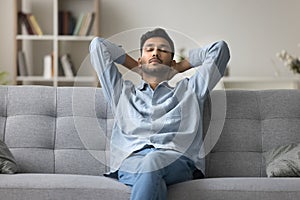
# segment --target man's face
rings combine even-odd
[[[161,37],[152,37],[154,38],[149,38],[144,44],[142,51],[142,55],[139,61],[140,64],[143,72],[149,73],[154,72],[162,72],[166,70],[170,70],[170,68],[172,65],[174,61],[172,57],[172,51],[170,46],[167,40]]]

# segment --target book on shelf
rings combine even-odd
[[[91,34],[91,33],[93,26],[95,18],[95,14],[93,11],[90,15],[89,20],[87,24],[87,30],[86,28],[85,34],[86,36]]]
[[[59,31],[59,35],[72,35],[74,31],[76,23],[76,21],[71,12],[69,11],[59,11],[59,22],[58,20],[59,25],[58,29]]]
[[[88,13],[81,13],[78,19],[74,30],[73,35],[85,36],[90,35],[94,22],[95,18],[95,14],[94,12],[90,12]]]
[[[35,34],[38,35],[43,35],[43,33],[40,26],[37,21],[35,16],[33,14],[29,13],[28,15],[27,13],[27,16],[29,20],[29,22],[31,26],[32,27]]]
[[[61,61],[59,61],[58,68],[58,76],[63,76],[61,77],[65,76],[65,74],[63,68],[61,64]]]
[[[28,70],[26,60],[25,53],[22,51],[18,51],[17,62],[18,68],[17,75],[20,76],[28,76]]]
[[[36,17],[31,13],[26,13],[19,11],[18,14],[18,19],[20,27],[21,27],[21,24],[25,24],[24,25],[28,34],[33,35],[43,35],[43,32],[38,22],[37,21]]]
[[[27,17],[27,14],[24,13],[20,11],[19,13],[18,11],[18,20],[19,24],[18,24],[21,30],[22,24],[23,24],[26,30],[29,35],[33,35],[34,33],[32,28]]]
[[[83,20],[85,15],[84,13],[81,13],[78,18],[76,22],[75,28],[73,32],[73,35],[79,35],[79,31]]]
[[[76,71],[74,66],[71,60],[71,58],[69,54],[65,54],[60,57],[60,63],[62,67],[64,75],[65,75],[65,77],[71,78],[75,76],[76,75]]]

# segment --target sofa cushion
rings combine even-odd
[[[300,179],[296,178],[273,178],[259,177],[257,178],[212,178],[200,179],[181,183],[170,186],[168,192],[168,200],[176,199],[197,200],[218,200],[222,199],[227,200],[285,200],[294,200],[299,199],[300,193],[299,187],[300,183]]]
[[[59,173],[93,175],[100,175],[108,171],[109,159],[109,140],[112,124],[112,114],[106,115],[110,112],[101,90],[97,88],[75,87],[61,87],[37,86],[2,86],[0,89],[0,140],[4,141],[10,149],[18,165],[18,173]]]
[[[10,175],[0,174],[0,189],[1,199],[11,199],[19,200],[17,199],[44,200],[82,200],[109,199],[128,200],[130,197],[130,188],[114,179],[108,178],[101,176],[75,175],[51,174],[18,174]]]
[[[259,91],[229,90],[226,93],[226,115],[223,129],[220,137],[214,129],[222,120],[211,117],[206,117],[204,123],[204,131],[207,131],[205,139],[207,135],[211,137],[211,141],[217,141],[217,142],[206,158],[206,177],[249,177],[267,176],[265,170],[266,168],[262,153],[281,145],[289,144],[293,142],[300,143],[300,108],[299,104],[300,100],[300,90],[263,90]],[[216,95],[221,91],[214,91],[211,95]]]
[[[259,106],[257,92],[239,91],[226,91],[226,113],[225,120],[221,135],[218,138],[210,140],[218,140],[211,152],[207,157],[206,162],[207,166],[206,171],[206,176],[211,178],[214,177],[237,177],[235,176],[243,177],[247,176],[256,177],[261,175],[261,138],[261,128]],[[209,126],[207,135],[211,137],[216,137],[216,132],[214,129],[223,121],[219,119],[214,119],[212,116]],[[211,95],[212,99],[223,91],[215,91]],[[218,103],[212,106],[219,106],[222,102]]]
[[[282,145],[272,149],[264,154],[266,162],[266,172],[269,178],[270,177],[280,176],[287,177],[300,176],[300,144],[296,144],[292,143],[293,144]]]
[[[4,142],[0,140],[0,173],[7,174],[11,174],[16,172],[17,170],[17,165],[15,159],[5,143]]]

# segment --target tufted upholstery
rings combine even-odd
[[[55,173],[99,175],[107,171],[107,151],[108,145],[106,137],[108,126],[112,120],[107,119],[107,106],[99,89],[93,88],[59,88],[40,86],[10,86],[6,87],[0,87],[0,137],[8,145],[16,159],[19,167],[19,172],[34,173]]]
[[[8,145],[16,159],[19,166],[19,172],[42,173],[48,173],[100,175],[108,170],[107,165],[109,161],[109,139],[113,122],[113,117],[103,96],[101,89],[89,88],[30,86],[9,86],[0,88],[0,137]],[[255,177],[266,176],[264,168],[263,152],[279,145],[294,142],[300,142],[300,91],[283,90],[277,91],[267,90],[269,91],[226,91],[226,117],[222,132],[211,152],[207,157],[207,177]],[[209,126],[215,123],[219,123],[218,119],[211,118],[209,104],[206,104],[204,114],[205,118],[204,125]],[[220,98],[220,91],[214,91],[211,96],[212,100]],[[210,137],[212,129],[205,127],[208,131],[206,135]]]
[[[226,91],[226,117],[223,129],[219,139],[207,159],[207,177],[266,177],[263,155],[262,153],[279,145],[288,144],[294,142],[300,142],[300,90],[267,90],[263,91]],[[218,97],[218,93],[213,93],[211,96],[212,99]],[[212,119],[211,124],[218,119]]]
[[[32,199],[36,200],[45,199],[120,199],[125,200],[130,198],[130,188],[115,180],[100,175],[108,170],[107,166],[109,155],[109,139],[113,123],[113,116],[102,94],[101,89],[72,87],[22,86],[0,86],[0,139],[6,142],[16,159],[19,169],[19,173],[15,175],[0,174],[0,187],[1,199]],[[269,200],[289,199],[294,200],[299,199],[300,178],[265,178],[263,152],[279,145],[294,142],[300,142],[300,90],[268,90],[264,91],[214,91],[204,106],[204,129],[205,135],[204,142],[207,155],[206,176],[210,178],[189,181],[173,185],[168,188],[168,199],[205,199],[209,200],[218,199],[260,199]]]

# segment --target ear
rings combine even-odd
[[[173,78],[178,72],[176,69],[176,62],[177,61],[173,60],[171,62],[171,70],[170,70],[168,78],[169,80]]]
[[[173,60],[171,62],[171,67],[175,68],[174,67],[176,66],[176,62],[177,61]]]
[[[139,57],[137,61],[138,62],[138,66],[140,69],[141,65],[141,57]]]
[[[138,58],[137,63],[138,61],[138,65],[133,71],[137,73],[141,76],[142,76],[142,69],[141,58]]]

